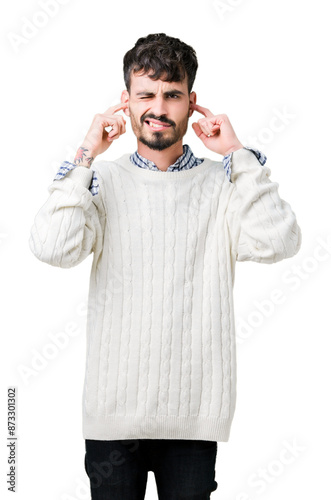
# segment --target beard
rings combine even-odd
[[[164,116],[146,115],[148,114],[142,116],[139,122],[131,112],[131,125],[134,133],[139,141],[151,149],[161,151],[168,148],[182,139],[187,131],[189,115],[189,110],[188,113],[182,121],[177,124]],[[149,132],[144,130],[144,121],[149,118],[153,118],[168,124],[172,126],[162,132],[156,131],[158,130]]]
[[[161,151],[171,146],[181,139],[181,137],[177,134],[167,138],[163,137],[163,134],[160,132],[153,132],[153,134],[152,138],[147,138],[142,134],[138,137],[137,138],[145,145],[151,149]]]

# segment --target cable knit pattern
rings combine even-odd
[[[236,261],[251,261],[270,264],[295,255],[301,246],[301,231],[290,205],[279,197],[277,183],[270,180],[270,173],[249,150],[241,149],[233,153],[230,183],[222,163],[207,159],[191,169],[167,172],[139,168],[130,161],[130,155],[125,155],[115,161],[94,163],[100,188],[94,196],[89,189],[94,171],[83,167],[76,167],[50,185],[48,199],[37,214],[31,231],[30,249],[42,262],[61,267],[73,267],[93,252],[86,331],[86,367],[82,401],[84,439],[197,439],[219,441],[228,441],[236,404],[236,355],[233,292]]]
[[[237,252],[237,261],[249,260],[264,263],[272,263],[280,261],[290,255],[297,253],[301,244],[301,232],[296,222],[296,218],[289,204],[280,198],[278,192],[279,183],[269,180],[271,172],[267,166],[262,167],[252,155],[248,155],[244,149],[234,152],[231,179],[235,186],[231,209],[232,215],[235,211],[233,226],[233,232],[238,231],[239,237]],[[245,214],[244,219],[241,214]]]

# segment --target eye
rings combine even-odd
[[[169,94],[168,96],[172,98],[175,98],[176,99],[180,97],[176,94]]]

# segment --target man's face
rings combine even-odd
[[[187,130],[188,123],[188,119],[192,114],[194,110],[190,110],[190,101],[195,103],[196,99],[195,91],[188,94],[187,75],[182,82],[167,82],[160,80],[152,80],[147,74],[143,75],[131,73],[131,81],[130,94],[125,90],[122,94],[122,102],[128,101],[129,105],[126,114],[130,116],[132,129],[138,140],[153,150],[157,150],[161,151],[171,146],[177,142],[181,141]]]

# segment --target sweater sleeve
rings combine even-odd
[[[227,176],[229,180],[229,182],[233,182],[231,180],[231,168],[233,152],[223,157],[223,166]],[[248,147],[244,147],[244,149],[251,151],[256,157],[263,166],[265,164],[267,159],[265,155],[260,151],[254,148]]]
[[[262,165],[254,154],[246,149],[240,149],[233,153],[231,173],[231,180],[234,187],[230,197],[227,213],[227,221],[231,237],[232,251],[237,261],[251,261],[270,264],[295,255],[301,247],[301,230],[297,223],[296,217],[289,204],[280,198],[278,191],[279,184],[270,180],[270,169]]]
[[[78,165],[75,164],[67,161],[63,161],[54,179],[55,180],[60,180],[66,176],[71,170],[75,169]],[[91,192],[93,196],[97,195],[99,191],[99,189],[98,178],[96,173],[93,169],[93,173],[90,185],[89,184],[89,189]]]
[[[78,166],[66,174],[61,180],[54,180],[48,189],[49,196],[46,202],[41,208],[35,217],[34,223],[31,229],[29,243],[31,250],[38,259],[51,265],[66,268],[72,267],[80,263],[98,246],[102,245],[103,232],[102,227],[104,216],[103,205],[99,196],[94,197],[89,189],[91,182],[93,171],[85,167]]]

